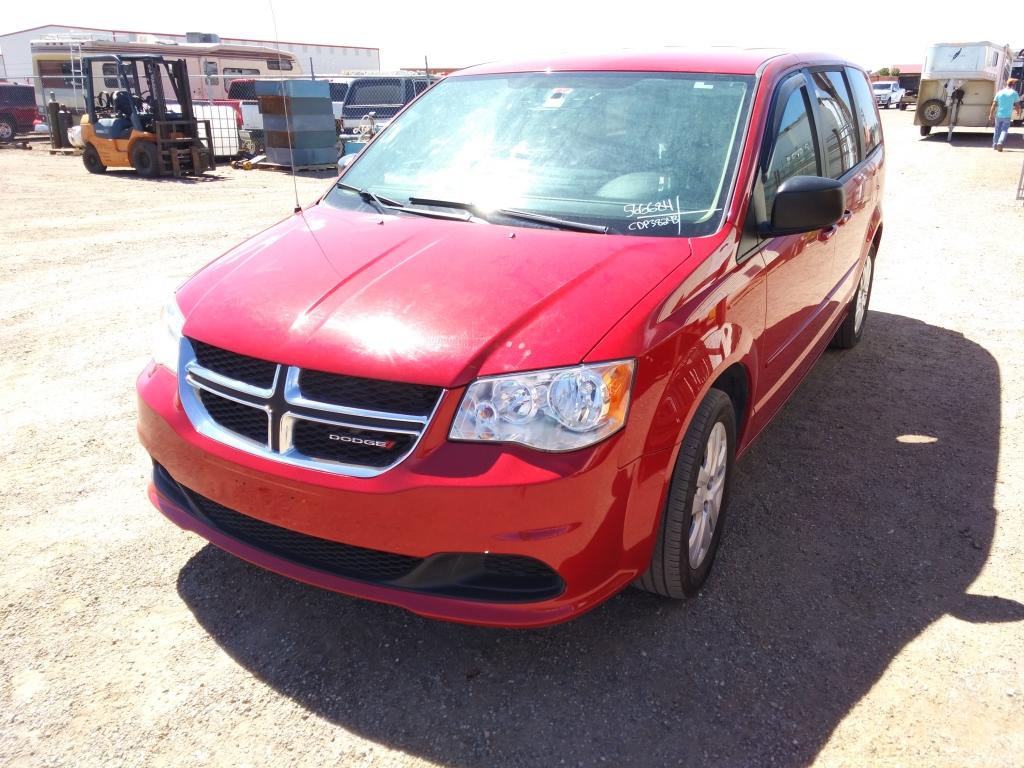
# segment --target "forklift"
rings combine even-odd
[[[192,105],[186,64],[183,59],[167,60],[158,55],[102,55],[82,58],[87,111],[81,118],[84,166],[91,173],[104,174],[108,167],[131,167],[142,177],[198,175],[215,168],[210,121],[196,121]],[[165,78],[173,90],[175,111],[169,111],[164,89]],[[97,79],[109,87],[113,81],[117,90],[96,92],[95,85]],[[95,65],[102,65],[101,75],[94,79]],[[205,136],[200,136],[200,124],[205,128]]]

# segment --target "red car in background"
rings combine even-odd
[[[735,50],[706,53],[674,51],[491,64],[457,72],[419,97],[359,155],[321,200],[226,253],[187,281],[165,307],[155,357],[138,378],[140,436],[154,463],[150,499],[169,519],[239,557],[309,584],[400,606],[426,616],[485,625],[538,626],[565,621],[632,585],[672,598],[693,595],[708,576],[723,530],[734,463],[782,406],[826,347],[852,348],[864,332],[875,258],[882,235],[883,144],[878,114],[863,70],[827,56]]]

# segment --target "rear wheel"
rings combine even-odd
[[[920,126],[920,135],[923,137],[927,137],[931,132],[931,126]]]
[[[873,246],[865,261],[857,288],[849,306],[846,317],[836,332],[830,343],[831,347],[839,349],[849,349],[857,345],[863,334],[873,281],[875,253]]]
[[[84,165],[87,171],[94,174],[101,174],[106,172],[107,168],[102,162],[98,152],[92,144],[86,144],[82,156]]]
[[[130,160],[133,167],[139,175],[147,178],[156,176],[159,172],[156,147],[152,142],[146,141],[137,141],[132,147],[130,155]]]
[[[8,116],[0,116],[0,143],[7,143],[13,141],[16,133],[16,125],[14,119]]]
[[[634,584],[641,589],[678,600],[696,594],[707,578],[717,551],[728,501],[735,450],[736,428],[735,413],[731,399],[723,391],[711,389],[700,404],[681,444],[656,543],[648,569]]]

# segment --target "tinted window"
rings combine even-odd
[[[256,100],[255,85],[254,80],[235,80],[230,85],[228,93],[228,98],[232,99],[247,100]]]
[[[24,106],[35,106],[35,92],[33,86],[9,85],[0,85],[0,105],[13,107]]]
[[[847,68],[846,72],[853,94],[859,125],[862,149],[865,156],[881,142],[881,134],[878,116],[873,97],[864,74],[851,68]]]
[[[293,68],[291,60],[282,58],[280,59],[273,59],[267,60],[267,66],[269,70],[292,70]]]
[[[833,83],[823,71],[811,74],[815,85],[819,119],[824,144],[825,174],[833,178],[838,178],[858,162],[858,150],[853,116],[849,106],[840,96]]]
[[[800,87],[793,92],[787,100],[773,145],[764,181],[766,211],[770,212],[777,189],[782,182],[791,177],[801,175],[818,176],[818,165],[813,128],[806,100],[806,88]]]
[[[330,97],[333,102],[344,102],[349,88],[348,83],[335,83],[333,82],[329,84]]]
[[[405,95],[404,81],[398,80],[391,80],[378,79],[369,81],[358,82],[352,85],[350,97],[347,102],[354,106],[402,105],[406,102]]]

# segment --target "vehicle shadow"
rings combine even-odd
[[[216,170],[196,176],[184,176],[180,177],[166,176],[142,177],[131,168],[108,169],[104,176],[111,178],[136,180],[140,183],[157,184],[185,184],[190,185],[225,181],[225,177],[217,174]]]
[[[527,765],[801,765],[811,763],[839,722],[875,683],[902,648],[946,613],[970,622],[1021,621],[1024,606],[1004,598],[967,593],[990,553],[996,517],[993,502],[1000,432],[1000,381],[997,363],[986,350],[955,332],[896,315],[871,311],[862,345],[848,353],[827,353],[738,468],[729,524],[714,574],[699,598],[676,604],[630,589],[576,621],[546,630],[522,632],[472,628],[421,619],[394,608],[349,599],[289,581],[206,546],[179,571],[178,593],[211,636],[238,664],[306,709],[365,738],[441,764],[456,766]]]
[[[968,149],[984,149],[992,152],[993,133],[991,129],[978,129],[974,131],[953,131],[952,141],[948,142],[951,146]],[[1019,151],[1024,150],[1024,135],[1020,135],[1020,129],[1011,129],[1004,143],[1004,151]],[[927,137],[923,137],[921,141],[936,143],[947,143],[947,132],[943,126],[941,130],[937,128]]]

